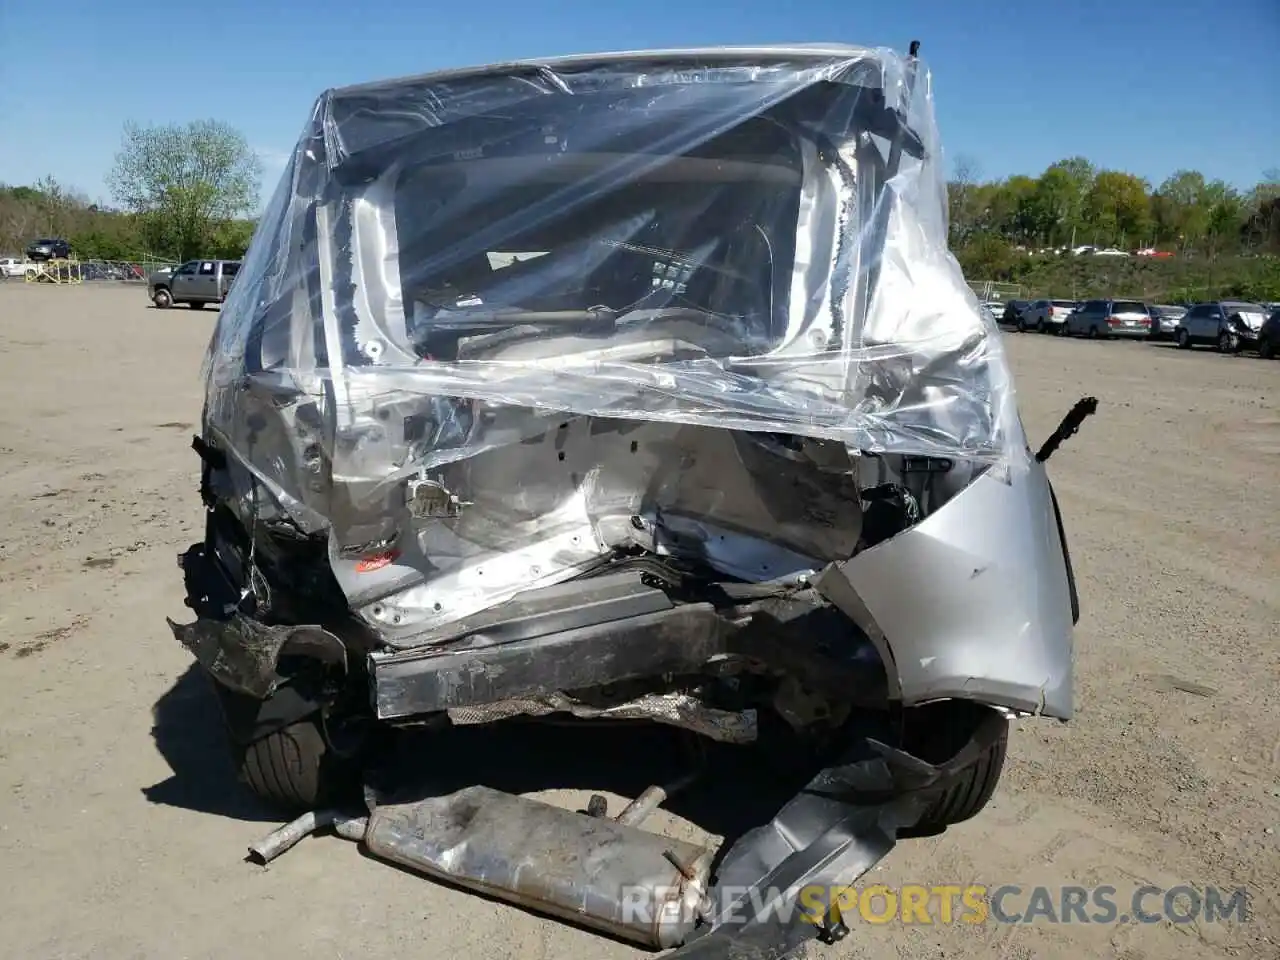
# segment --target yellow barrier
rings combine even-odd
[[[36,270],[27,272],[25,276],[25,282],[32,283],[81,284],[83,279],[79,261],[68,259],[56,259],[47,261],[39,262]]]

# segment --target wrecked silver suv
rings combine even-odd
[[[200,437],[207,540],[185,558],[196,621],[173,630],[216,683],[244,781],[263,798],[309,814],[261,849],[263,859],[322,823],[415,870],[684,956],[715,956],[733,941],[777,957],[805,938],[844,933],[837,905],[805,924],[733,912],[746,890],[797,891],[856,879],[906,833],[941,829],[981,810],[1000,776],[1010,716],[1071,717],[1075,596],[1063,528],[1043,465],[1024,439],[1002,342],[948,252],[944,177],[928,76],[914,52],[803,46],[626,53],[497,65],[331,90],[319,98],[222,311],[206,362],[207,396]],[[779,750],[806,757],[808,786],[718,853],[640,829],[640,822],[673,788],[656,786],[615,819],[602,800],[577,813],[483,786],[399,800],[361,785],[383,734],[411,727],[437,732],[516,717],[650,721],[718,750]]]

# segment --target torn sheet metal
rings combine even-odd
[[[706,707],[695,695],[679,692],[650,694],[607,708],[593,707],[558,692],[544,697],[504,701],[486,705],[447,710],[450,721],[458,725],[480,724],[522,715],[543,716],[555,713],[566,713],[581,718],[624,720],[648,720],[692,731],[720,742],[741,744],[754,742],[757,737],[757,712],[754,708],[736,712]]]

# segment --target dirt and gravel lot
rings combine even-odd
[[[5,715],[0,752],[0,956],[20,958],[472,957],[586,960],[644,956],[625,946],[441,887],[362,858],[350,844],[331,838],[308,841],[266,870],[241,862],[242,853],[271,823],[228,777],[213,702],[164,624],[186,616],[177,554],[201,535],[196,460],[188,445],[200,411],[198,369],[216,312],[150,310],[141,289],[43,288],[0,283],[0,699]],[[1081,394],[1100,397],[1101,410],[1051,461],[1082,593],[1083,617],[1077,632],[1077,719],[1071,724],[1020,722],[1001,789],[986,812],[940,837],[903,842],[872,876],[883,883],[1112,884],[1121,902],[1138,885],[1248,886],[1253,894],[1251,923],[857,926],[830,958],[1277,957],[1280,944],[1280,364],[1130,343],[1094,343],[1010,335],[1024,421],[1038,441]],[[581,803],[587,790],[549,792]]]

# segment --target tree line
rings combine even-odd
[[[114,204],[95,204],[83,193],[47,176],[33,185],[0,186],[0,256],[21,256],[29,243],[42,237],[66,238],[79,259],[181,261],[201,256],[232,259],[242,257],[253,233],[263,164],[240,132],[218,120],[199,120],[184,124],[146,126],[127,124],[107,182]]]
[[[1125,171],[1099,169],[1082,156],[1054,162],[1037,177],[1018,175],[999,180],[982,180],[975,160],[959,157],[949,184],[950,244],[967,272],[984,279],[1015,278],[1028,254],[1060,254],[1082,246],[1126,250],[1151,249],[1188,260],[1280,255],[1280,168],[1268,170],[1252,188],[1242,191],[1221,180],[1210,180],[1197,170],[1178,170],[1157,185]]]

